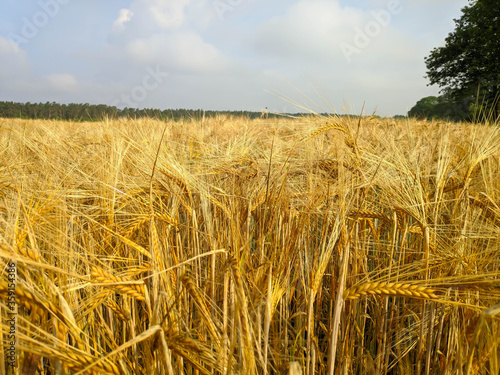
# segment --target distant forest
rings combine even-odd
[[[196,109],[170,109],[162,110],[149,108],[145,109],[127,108],[121,109],[111,106],[104,105],[78,104],[73,103],[67,104],[60,104],[55,102],[39,103],[23,103],[0,101],[0,118],[45,119],[75,121],[101,121],[106,118],[110,119],[125,118],[155,118],[161,120],[172,120],[177,121],[185,119],[200,119],[204,117],[214,117],[218,115],[228,115],[240,117],[245,117],[251,119],[263,117],[268,118],[309,116],[311,113],[296,113],[278,114],[270,112],[234,111],[219,111]],[[356,115],[350,115],[350,117],[356,118]],[[322,113],[327,116],[332,114]]]
[[[121,109],[111,106],[104,105],[78,104],[73,103],[67,104],[60,104],[55,102],[39,103],[18,103],[14,102],[0,101],[0,117],[5,118],[44,119],[82,121],[100,121],[106,118],[110,119],[125,118],[156,118],[160,120],[172,120],[176,121],[191,118],[214,117],[218,115],[228,115],[246,117],[251,119],[265,116],[268,118],[273,118],[284,116],[279,114],[247,111],[217,111],[197,109],[198,110],[186,109],[170,109],[162,110],[149,108],[145,109],[127,108]],[[288,115],[307,115],[298,113],[296,114],[285,114]]]

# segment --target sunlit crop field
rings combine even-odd
[[[498,125],[461,124],[373,118],[315,118],[256,120],[228,117],[167,123],[153,120],[128,120],[85,123],[0,119],[0,259],[3,271],[0,286],[3,356],[8,356],[11,308],[15,305],[15,374],[300,374],[496,374],[500,373],[499,330],[500,294],[500,140]],[[11,274],[15,273],[15,304],[12,295]],[[9,373],[5,363],[0,374]]]

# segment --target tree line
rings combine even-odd
[[[44,119],[81,122],[86,121],[101,121],[104,119],[114,119],[125,118],[129,119],[152,118],[164,121],[168,120],[179,121],[187,119],[191,119],[200,120],[204,118],[213,118],[217,116],[226,116],[241,117],[251,119],[259,118],[274,119],[280,117],[304,117],[311,116],[311,113],[275,113],[267,111],[244,111],[189,109],[167,109],[163,110],[150,108],[141,109],[133,108],[128,108],[120,109],[114,106],[71,103],[69,104],[60,104],[56,102],[36,103],[24,103],[8,101],[0,101],[0,118]],[[324,113],[319,113],[324,117],[343,117],[358,118],[361,116],[355,115]],[[396,118],[405,116],[393,116]]]
[[[160,120],[171,120],[178,121],[184,119],[192,118],[199,119],[205,117],[214,117],[218,115],[225,115],[240,116],[252,119],[262,117],[263,112],[243,111],[219,111],[196,109],[170,109],[162,110],[150,108],[143,109],[131,108],[120,109],[116,107],[101,104],[97,105],[72,103],[68,104],[60,104],[55,102],[37,103],[22,103],[16,102],[0,101],[0,117],[7,118],[42,119],[47,119],[73,121],[100,121],[106,118],[110,119],[127,118],[156,118]],[[268,112],[263,115],[268,118],[274,118],[281,115]]]

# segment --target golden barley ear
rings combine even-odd
[[[365,210],[354,210],[349,213],[350,218],[351,217],[356,217],[366,219],[378,219],[385,223],[391,224],[391,220],[385,215],[381,213],[375,211]]]
[[[344,299],[348,300],[352,300],[360,298],[363,296],[372,295],[401,296],[405,296],[414,298],[433,299],[437,299],[438,297],[433,289],[413,284],[394,283],[382,282],[376,282],[372,283],[367,283],[347,289],[344,293]]]
[[[98,359],[92,356],[84,354],[74,351],[69,351],[64,354],[71,359],[71,362],[65,361],[66,366],[70,369],[76,372],[81,371],[86,368],[90,366],[92,372],[96,371],[101,374],[118,375],[124,375],[124,374],[120,367],[113,363],[107,360],[96,363]]]
[[[181,281],[190,295],[191,295],[198,307],[202,317],[206,324],[212,338],[218,349],[220,349],[221,337],[215,325],[209,309],[201,292],[194,282],[192,278],[188,274],[184,274],[181,278]]]
[[[137,300],[146,301],[145,290],[143,283],[138,283],[135,281],[131,282],[120,277],[114,275],[99,268],[95,266],[92,266],[91,276],[95,278],[96,281],[105,284],[110,284],[110,287],[122,293],[127,294],[137,299]]]
[[[338,130],[340,131],[349,137],[350,137],[350,133],[348,129],[343,125],[335,123],[331,123],[324,126],[314,131],[304,138],[304,141],[317,136],[329,130]]]

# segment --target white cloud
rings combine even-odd
[[[342,6],[338,0],[329,1],[325,0],[299,0],[282,15],[274,17],[263,23],[255,33],[254,48],[261,54],[281,58],[284,62],[288,61],[313,63],[315,65],[328,65],[332,68],[344,67],[350,63],[363,64],[368,62],[375,67],[380,66],[382,61],[389,67],[391,63],[407,61],[416,57],[414,46],[418,41],[410,35],[406,35],[396,28],[393,22],[399,17],[404,17],[400,14],[404,9],[402,5],[396,7],[399,12],[392,12],[391,8],[381,7],[368,10],[358,9],[347,6]]]
[[[362,24],[363,15],[361,11],[347,7],[341,7],[338,1],[315,0],[309,1],[301,0],[289,8],[284,15],[274,17],[263,23],[256,33],[255,46],[260,52],[276,56],[281,56],[287,58],[298,58],[302,61],[321,58],[338,56],[340,42],[349,38],[353,25]]]
[[[126,9],[121,9],[118,18],[114,19],[112,30],[112,37],[116,37],[112,42],[121,41],[119,42],[129,41],[138,37],[142,38],[150,36],[157,33],[166,33],[175,32],[179,30],[199,30],[207,27],[210,16],[207,20],[207,15],[213,16],[212,12],[207,12],[207,8],[205,3],[210,0],[132,0],[130,6]]]
[[[22,53],[22,51],[20,47],[14,41],[2,36],[0,36],[0,53],[4,54],[5,53],[9,53],[18,55]]]
[[[24,76],[29,69],[29,63],[27,59],[26,52],[22,49],[13,41],[0,35],[0,77],[10,80],[16,76]],[[5,81],[2,83],[5,85]]]
[[[170,34],[157,34],[148,38],[136,39],[130,42],[127,47],[128,54],[136,63],[143,64],[150,64],[157,63],[165,68],[184,73],[210,73],[221,72],[227,69],[231,66],[231,60],[223,54],[214,46],[206,42],[197,34],[193,32],[178,32]]]
[[[350,97],[359,108],[366,100],[367,107],[379,105],[383,115],[403,107],[409,99],[400,93],[413,90],[416,96],[429,91],[424,85],[421,78],[424,74],[423,56],[427,53],[428,47],[414,35],[401,30],[405,23],[412,15],[411,9],[403,1],[395,10],[387,8],[387,2],[380,2],[373,8],[366,9],[344,6],[337,0],[298,0],[281,14],[263,22],[254,34],[253,45],[256,52],[262,57],[268,58],[266,68],[278,69],[292,82],[304,73],[321,83],[330,99],[335,102]],[[353,47],[354,52],[347,56],[343,53],[342,46],[349,45]]]
[[[119,15],[118,17],[113,23],[113,31],[115,32],[119,32],[125,29],[125,23],[130,22],[134,14],[130,9],[122,9],[119,11]]]
[[[68,94],[73,94],[78,92],[79,86],[75,77],[68,73],[58,74],[51,74],[43,76],[37,76],[32,67],[28,58],[26,51],[10,40],[4,37],[0,36],[0,75],[2,90],[1,94],[2,100],[9,100],[9,98],[4,96],[5,92],[9,92],[12,100],[19,97],[18,95],[24,95],[22,101],[31,100],[36,100],[45,101],[52,98],[60,100],[58,95],[66,96]]]
[[[50,86],[50,88],[57,90],[55,91],[70,93],[75,93],[78,88],[78,83],[76,79],[73,75],[66,73],[61,74],[54,74],[48,75],[44,77]]]
[[[180,27],[185,21],[185,15],[184,11],[186,6],[192,1],[190,0],[137,0],[133,2],[138,6],[146,6],[148,13],[161,29],[174,29]]]

